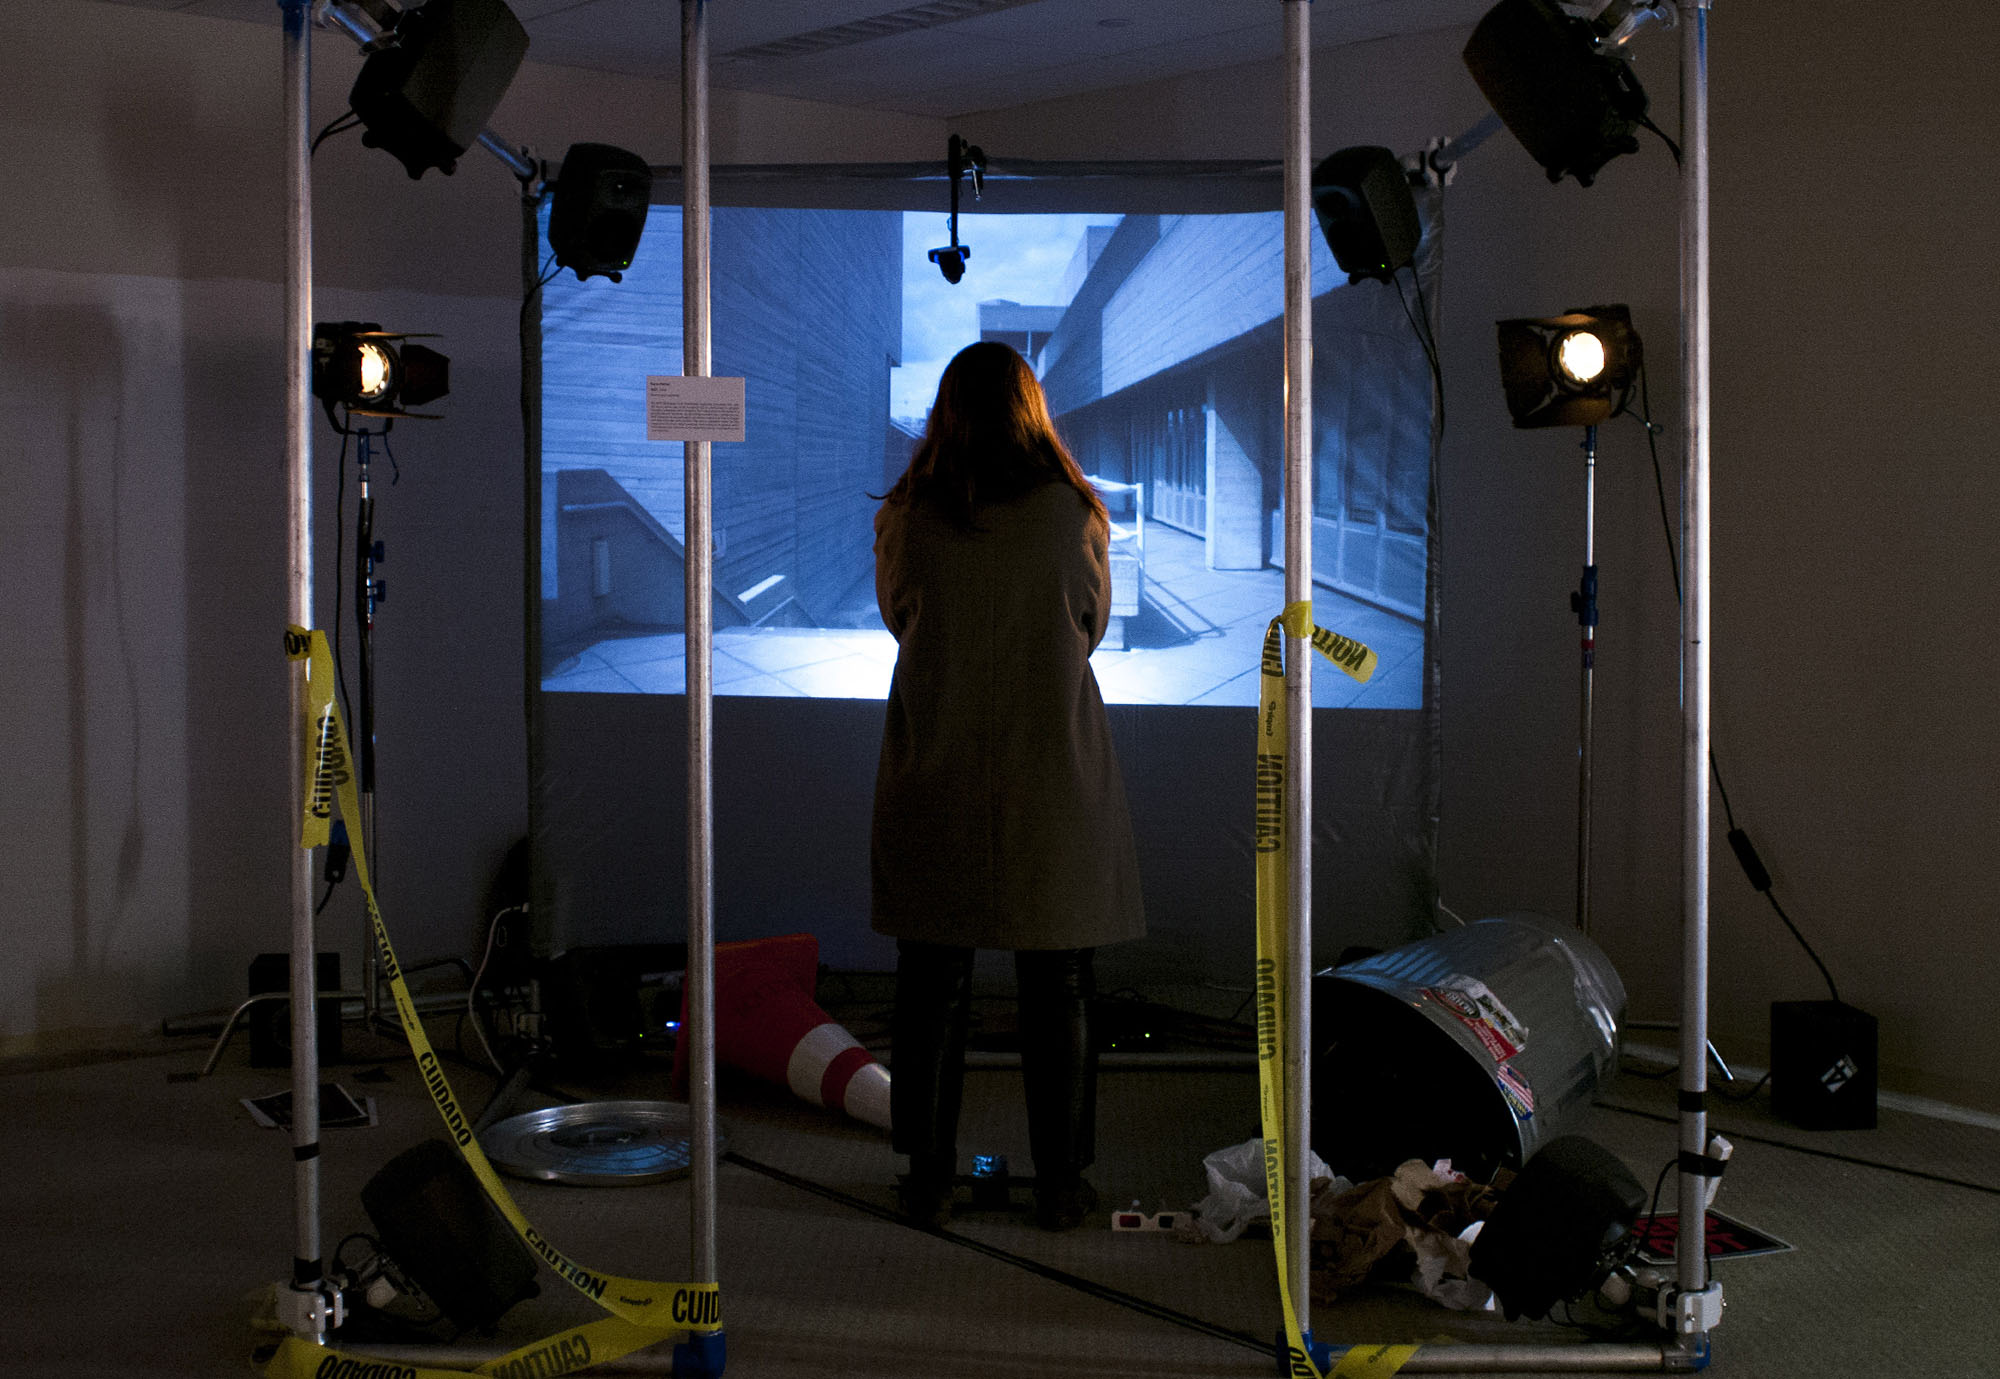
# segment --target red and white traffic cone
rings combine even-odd
[[[818,949],[815,935],[803,933],[774,938],[717,944],[714,951],[714,1021],[716,1058],[720,1063],[765,1080],[787,1086],[810,1104],[841,1109],[855,1118],[884,1129],[890,1128],[889,1071],[814,1002]],[[685,1087],[688,1040],[684,994],[682,1031],[676,1045],[675,1085]]]

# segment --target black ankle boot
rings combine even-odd
[[[899,1177],[897,1189],[898,1212],[911,1223],[926,1229],[942,1229],[950,1221],[955,1180],[953,1165],[932,1160],[927,1156],[912,1156],[910,1172]]]
[[[1046,1182],[1038,1178],[1035,1190],[1037,1226],[1050,1231],[1062,1231],[1077,1228],[1098,1208],[1098,1195],[1090,1183],[1078,1176]]]

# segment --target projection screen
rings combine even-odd
[[[1035,366],[1062,434],[1112,513],[1113,620],[1092,664],[1111,713],[1140,851],[1150,936],[1099,956],[1105,981],[1150,988],[1248,969],[1251,942],[1251,740],[1261,635],[1282,604],[1282,219],[1277,165],[994,165],[978,203],[964,190],[956,238],[970,249],[962,282],[947,283],[926,253],[949,242],[944,167],[716,168],[712,230],[713,373],[746,379],[746,440],[713,445],[716,906],[720,939],[812,930],[833,968],[886,970],[894,947],[868,930],[867,826],[882,713],[896,648],[875,610],[870,526],[877,501],[905,466],[945,360],[974,339],[1005,339]],[[540,947],[679,941],[685,928],[682,447],[645,438],[646,377],[681,371],[680,189],[671,168],[658,178],[641,248],[622,282],[557,275],[539,291],[539,388],[528,400],[540,461],[530,467],[534,832]],[[1375,647],[1381,668],[1365,687],[1323,665],[1315,677],[1315,951],[1390,945],[1432,930],[1436,772],[1433,376],[1415,325],[1415,284],[1349,283],[1314,236],[1314,604],[1317,623]],[[1437,200],[1420,194],[1427,226],[1418,266],[1432,301],[1441,259]]]

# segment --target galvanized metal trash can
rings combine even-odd
[[[1313,1148],[1334,1171],[1357,1181],[1390,1173],[1406,1159],[1451,1159],[1456,1169],[1484,1182],[1501,1166],[1517,1168],[1541,1145],[1565,1132],[1602,1082],[1615,1074],[1627,993],[1603,951],[1575,926],[1530,913],[1486,919],[1315,975],[1313,983]]]

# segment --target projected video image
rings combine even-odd
[[[882,698],[897,652],[874,607],[871,494],[883,494],[905,468],[946,361],[968,342],[998,338],[1021,350],[1041,378],[1062,435],[1112,513],[1113,621],[1093,664],[1107,703],[1254,705],[1263,629],[1284,603],[1281,215],[961,215],[958,240],[971,248],[962,281],[949,285],[926,254],[949,241],[940,213],[718,207],[712,227],[712,373],[746,378],[746,441],[712,445],[714,687],[722,695]],[[542,664],[547,691],[682,694],[685,690],[683,447],[645,440],[645,377],[682,369],[679,208],[654,207],[635,265],[620,284],[560,276],[543,290]],[[1375,648],[1381,665],[1366,687],[1321,662],[1314,675],[1316,705],[1414,709],[1421,697],[1431,387],[1423,354],[1391,289],[1372,281],[1351,288],[1316,238],[1313,563],[1315,621]]]

